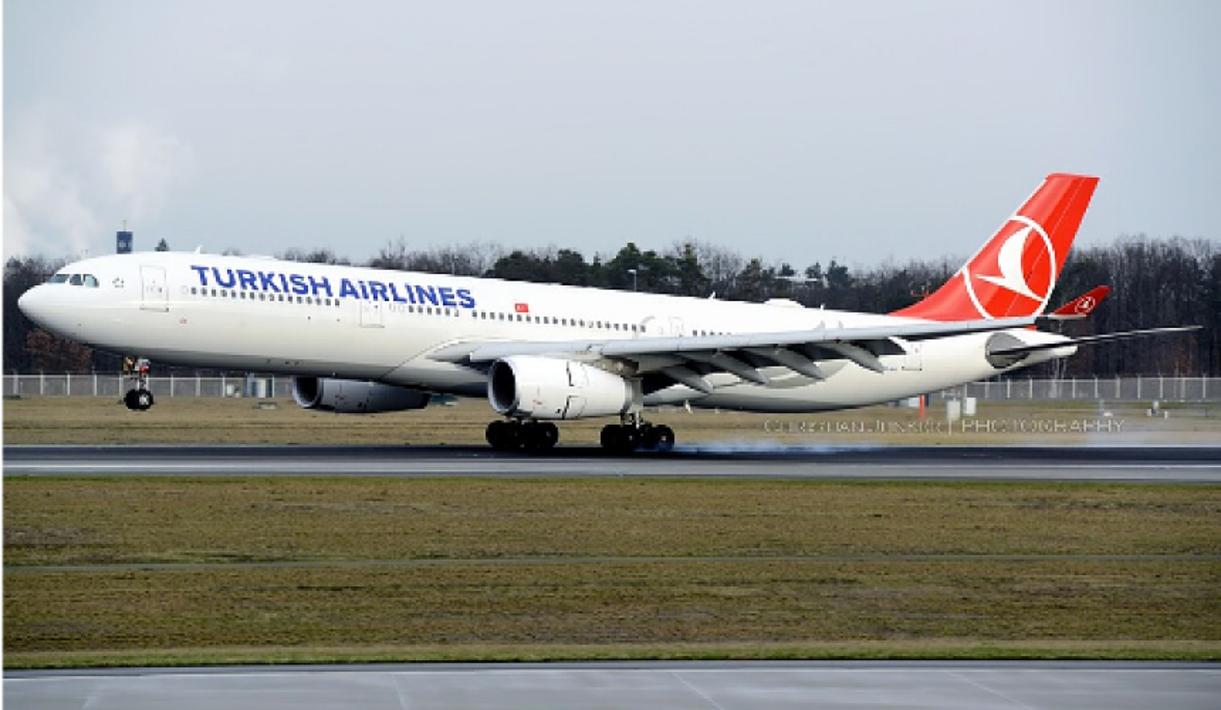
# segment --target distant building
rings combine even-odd
[[[116,253],[121,254],[128,254],[132,252],[133,248],[133,233],[130,231],[122,230],[117,232],[116,238],[117,242],[116,247]]]

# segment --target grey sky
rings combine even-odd
[[[113,252],[115,231],[126,217],[142,250],[164,238],[175,248],[269,253],[324,246],[360,262],[402,234],[417,248],[489,240],[511,247],[558,246],[610,254],[628,241],[660,250],[687,236],[799,267],[833,258],[852,264],[969,254],[1050,171],[1086,172],[1103,178],[1078,243],[1107,243],[1120,234],[1221,238],[1221,2],[1063,2],[563,1],[475,2],[63,0],[6,0],[4,7],[4,253],[67,256]]]

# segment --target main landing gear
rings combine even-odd
[[[126,392],[124,399],[124,403],[127,408],[134,411],[146,411],[154,405],[154,398],[149,388],[150,363],[147,359],[129,356],[124,359],[123,368],[123,374],[133,381],[134,387]]]
[[[512,420],[498,420],[490,423],[486,430],[486,440],[496,450],[513,450],[521,448],[531,451],[545,451],[554,447],[559,438],[558,428],[552,423],[548,422]]]
[[[607,425],[602,429],[600,439],[603,449],[612,454],[629,454],[637,450],[664,452],[672,451],[675,441],[675,435],[672,429],[665,425],[653,425],[636,414],[631,414],[624,417],[623,423],[618,425]]]
[[[668,452],[674,447],[675,435],[670,426],[649,424],[637,415],[627,415],[621,424],[614,424],[603,427],[600,438],[602,447],[609,454],[626,455],[638,450],[647,451]],[[486,439],[493,449],[503,451],[523,449],[533,452],[549,451],[559,440],[559,432],[555,424],[546,421],[498,420],[490,423],[486,430]]]

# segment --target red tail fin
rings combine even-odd
[[[1060,174],[1048,175],[1042,185],[978,252],[945,284],[925,299],[892,315],[943,321],[986,319],[1035,315],[1043,312],[1099,179],[1095,177]]]

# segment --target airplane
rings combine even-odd
[[[781,298],[757,304],[501,280],[281,261],[269,258],[161,252],[101,256],[69,264],[19,298],[19,308],[34,322],[55,334],[94,347],[169,364],[292,375],[294,401],[304,408],[342,413],[372,413],[425,408],[433,395],[485,396],[499,418],[487,425],[486,438],[494,449],[550,450],[560,439],[556,421],[617,416],[601,430],[601,445],[610,453],[671,449],[676,442],[673,428],[645,420],[645,408],[673,405],[779,413],[819,412],[889,402],[971,382],[1074,354],[1079,345],[1195,329],[1173,327],[1073,338],[1036,329],[1038,324],[1087,316],[1110,289],[1098,288],[1045,316],[1052,290],[1100,178],[1053,173],[944,285],[916,304],[884,315],[809,308]],[[125,399],[131,409],[149,409],[154,400],[143,377]]]

